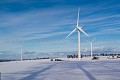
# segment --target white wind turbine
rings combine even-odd
[[[21,47],[21,62],[23,59],[22,55],[23,57],[23,51]]]
[[[77,24],[76,26],[67,37],[68,37],[74,32],[77,30],[78,30],[78,58],[80,61],[81,57],[81,51],[80,48],[81,50],[80,43],[80,31],[84,33],[85,35],[89,37],[87,34],[87,33],[84,32],[81,26],[78,25],[79,21],[79,13],[80,9],[79,7],[78,11]]]
[[[23,55],[25,50],[21,49],[23,48],[21,46],[20,58],[21,56],[21,61],[23,61]]]
[[[93,42],[94,42],[96,38],[93,39],[93,40],[89,42],[91,47],[91,60],[93,56]]]

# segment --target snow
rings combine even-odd
[[[2,78],[2,80],[120,80],[119,78],[120,74],[120,60],[118,59],[112,59],[110,60],[92,60],[72,61],[56,61],[44,60],[40,60],[22,61],[4,62],[0,63],[0,70]]]

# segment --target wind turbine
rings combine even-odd
[[[22,55],[23,57],[23,51],[21,47],[21,62],[23,59]]]
[[[93,56],[93,42],[94,42],[96,38],[94,38],[90,43],[89,41],[91,48],[91,60]]]
[[[68,37],[74,32],[77,30],[78,30],[78,58],[80,61],[81,57],[81,51],[80,48],[81,50],[80,43],[80,31],[84,33],[85,35],[89,37],[86,32],[85,33],[81,26],[77,25],[79,24],[79,13],[80,9],[79,7],[78,12],[77,23],[75,28],[70,32],[72,33],[68,33],[70,34],[66,37]]]

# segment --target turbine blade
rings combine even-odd
[[[66,38],[70,36],[74,31],[75,33],[76,28],[74,28],[69,34]]]
[[[80,9],[79,7],[78,12],[77,23],[76,27],[77,26],[78,28],[79,18],[79,13]]]
[[[94,42],[96,38],[95,38],[90,42]]]
[[[85,35],[89,37],[87,33],[86,32],[81,29],[83,28],[77,27],[78,29],[79,30],[85,34]]]

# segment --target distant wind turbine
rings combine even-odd
[[[80,9],[79,7],[78,12],[77,22],[76,26],[67,37],[68,37],[74,32],[77,30],[78,30],[78,58],[80,61],[81,57],[81,51],[80,48],[81,50],[80,43],[80,31],[84,33],[85,35],[89,37],[86,32],[85,33],[81,26],[77,25],[79,24],[79,13]]]
[[[93,40],[89,42],[91,47],[91,60],[93,56],[93,42],[94,42],[96,38],[93,39]]]
[[[23,57],[23,51],[21,47],[21,62],[23,59],[22,55]]]

